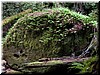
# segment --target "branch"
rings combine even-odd
[[[47,67],[56,65],[61,64],[66,64],[74,62],[81,62],[85,60],[88,60],[89,58],[90,57],[86,58],[75,58],[70,57],[66,58],[62,60],[54,60],[46,61],[38,62],[40,61],[28,63],[23,64],[25,65],[24,68],[24,69],[27,68],[34,68],[43,67]]]
[[[89,54],[90,47],[91,49],[94,45],[95,47],[96,42],[97,44],[97,38],[95,34],[91,41],[88,47],[85,51],[83,51],[81,55],[77,56],[80,57],[84,57],[88,52]]]

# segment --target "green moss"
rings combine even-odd
[[[88,18],[91,19],[87,16],[81,15],[79,14],[64,8],[65,9],[61,9],[55,10],[54,8],[52,12],[36,12],[26,15],[18,20],[14,25],[9,31],[7,35],[3,40],[3,51],[4,55],[3,55],[6,60],[11,64],[9,65],[17,64],[18,66],[16,67],[21,67],[23,63],[36,61],[37,60],[40,58],[47,57],[58,57],[66,55],[70,55],[73,49],[74,49],[74,45],[78,45],[76,46],[80,48],[78,50],[84,49],[83,48],[87,45],[89,41],[86,39],[90,39],[91,37],[90,38],[86,37],[91,35],[89,34],[94,32],[92,30],[93,27],[91,25],[89,30],[87,27],[89,25],[88,23],[92,20],[88,20],[88,22],[85,22]],[[75,34],[67,31],[70,25],[79,22],[78,20],[82,20],[83,26],[83,28],[86,30],[81,30],[76,33]],[[71,22],[72,20],[74,22],[72,23]],[[83,24],[85,23],[86,25]],[[16,68],[15,66],[14,68]],[[71,21],[70,20],[71,18]]]
[[[62,64],[64,63],[60,60],[56,61],[58,60],[54,61],[56,60],[51,60],[53,61],[49,61],[45,63],[46,62],[37,62],[39,61],[35,62],[27,63],[24,65],[29,66],[46,66],[58,64]]]
[[[83,15],[80,13],[79,13],[72,11],[68,10],[70,9],[62,8],[54,8],[54,10],[59,10],[63,12],[63,13],[67,13],[67,14],[71,15],[71,17],[75,18],[73,19],[81,20],[84,24],[85,25],[91,23],[93,24],[93,26],[97,27],[97,21],[94,20],[93,22],[93,19],[91,17],[84,15]]]
[[[16,19],[17,19],[33,11],[31,9],[27,9],[29,10],[26,10],[22,12],[12,16],[6,18],[2,21],[3,23],[3,25],[5,25]]]
[[[7,34],[10,28],[15,24],[18,19],[22,17],[31,12],[33,11],[31,9],[27,9],[29,10],[26,10],[15,15],[8,17],[2,21],[3,31],[3,37],[4,39]]]

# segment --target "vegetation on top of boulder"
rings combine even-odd
[[[57,9],[64,12],[62,13],[67,13],[71,15],[71,17],[72,17],[80,21],[85,25],[87,24],[91,24],[92,22],[92,26],[93,24],[96,28],[97,24],[97,19],[95,20],[92,19],[94,18],[84,15],[83,15],[80,13],[74,12],[76,11],[71,11],[68,9],[63,8],[59,8]],[[54,9],[56,10],[55,7]],[[96,11],[95,10],[95,12],[96,12]],[[91,12],[91,14],[92,14],[92,13]]]
[[[77,55],[79,55],[82,50],[86,48],[93,36],[89,35],[92,34],[94,34],[94,29],[96,25],[97,27],[97,22],[92,20],[90,17],[77,13],[65,8],[55,8],[57,9],[48,10],[50,11],[35,12],[28,14],[23,17],[18,19],[18,20],[14,25],[9,31],[3,41],[3,49],[4,57],[12,67],[17,68],[18,68],[22,66],[22,64],[28,62],[32,62],[36,61],[41,58],[46,57],[58,57],[71,55],[72,52],[77,52]],[[79,52],[76,51],[81,51]],[[17,67],[16,66],[17,64]]]

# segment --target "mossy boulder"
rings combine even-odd
[[[12,16],[8,17],[4,19],[3,19],[2,23],[3,27],[3,37],[5,37],[8,31],[18,19],[31,12],[33,11],[30,9],[28,9],[24,11]]]
[[[16,69],[21,68],[23,64],[23,63],[27,63],[31,62],[36,61],[41,58],[43,58],[50,57],[50,58],[54,57],[58,57],[71,55],[71,52],[76,51],[80,51],[86,47],[89,43],[92,37],[93,29],[97,24],[97,22],[92,20],[90,17],[77,13],[65,8],[58,8],[56,9],[46,10],[39,12],[34,12],[27,15],[17,20],[17,21],[9,31],[6,36],[3,40],[3,58],[5,58],[9,64],[11,66]]]

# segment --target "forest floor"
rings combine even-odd
[[[54,58],[43,58],[39,59],[39,61],[28,63],[27,63],[26,67],[28,68],[32,68],[43,67],[46,66],[44,67],[48,66],[51,66],[57,64],[65,64],[73,62],[81,62],[85,60],[87,60],[91,57],[85,57],[81,58],[77,57],[72,57],[68,56],[68,57]],[[7,68],[5,66],[5,69],[3,69],[4,74],[9,74],[22,73],[20,71],[16,71],[16,70],[9,68],[11,67]],[[3,62],[3,64],[4,64],[4,63]],[[42,65],[41,66],[41,64],[42,64]],[[4,67],[4,66],[3,65],[3,67]]]

